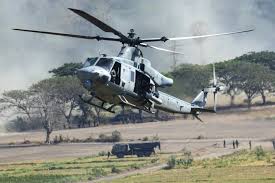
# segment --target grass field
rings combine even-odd
[[[53,183],[68,182],[75,182],[91,180],[100,177],[112,174],[114,174],[135,169],[139,169],[148,166],[156,164],[163,160],[158,156],[147,158],[127,157],[123,159],[118,159],[114,157],[109,159],[105,156],[95,156],[91,157],[87,157],[69,160],[59,161],[35,162],[27,163],[1,164],[0,169],[0,182],[7,183],[40,183],[49,182]]]
[[[184,163],[186,159],[184,152],[174,155],[175,159],[175,167],[171,169],[164,169],[149,173],[135,175],[120,179],[114,180],[111,182],[120,183],[146,183],[157,182],[161,183],[172,182],[207,182],[250,183],[275,182],[275,152],[265,152],[260,148],[251,152],[246,150],[243,150],[239,152],[219,158],[192,161],[188,165]],[[91,180],[109,175],[138,169],[142,170],[142,168],[159,164],[166,162],[170,158],[171,154],[161,154],[148,158],[127,157],[123,159],[119,159],[112,157],[108,160],[106,156],[93,156],[80,158],[76,159],[55,161],[37,162],[6,164],[1,164],[0,169],[0,182],[7,183],[40,183],[49,182],[53,183],[70,182],[75,182]],[[188,159],[192,159],[192,157],[188,156]]]
[[[141,175],[140,174],[113,181],[115,183],[125,183],[123,182],[132,183],[149,183],[156,182],[161,183],[174,182],[172,183],[195,182],[228,183],[264,183],[262,182],[275,183],[275,153],[268,153],[258,150],[253,152],[243,151],[239,152],[231,155],[216,159],[194,161],[190,167],[185,167],[187,166],[181,164],[177,164],[175,168],[167,170],[161,170]],[[176,157],[177,161],[183,157]]]

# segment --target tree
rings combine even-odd
[[[272,78],[271,72],[268,68],[262,65],[253,63],[244,62],[242,63],[240,62],[236,68],[236,72],[239,77],[238,87],[242,90],[243,90],[247,97],[247,101],[248,107],[250,109],[252,100],[258,95],[256,94],[263,94],[264,96],[264,91],[270,87],[271,87],[270,82],[273,80],[268,80]],[[264,97],[264,103],[265,101],[265,95]]]
[[[55,77],[51,79],[53,86],[54,84],[54,88],[53,92],[56,99],[59,105],[57,105],[59,112],[65,117],[67,124],[67,125],[70,129],[72,126],[71,121],[73,110],[77,109],[82,102],[79,100],[81,100],[79,96],[85,93],[86,91],[83,87],[79,80],[76,77],[72,76],[65,76],[63,77]]]
[[[57,124],[60,123],[60,114],[58,111],[57,106],[60,104],[55,100],[55,96],[54,93],[55,87],[54,83],[52,79],[45,79],[31,86],[30,90],[33,92],[34,105],[33,107],[35,111],[36,116],[37,115],[41,122],[46,132],[46,136],[45,143],[50,143],[50,135],[54,129]]]
[[[53,73],[53,76],[74,76],[76,73],[77,69],[79,69],[83,67],[83,64],[81,63],[65,63],[65,64],[57,68],[50,70],[49,73]]]
[[[274,72],[267,67],[264,67],[257,73],[259,81],[258,82],[259,92],[262,98],[262,103],[263,105],[266,104],[266,97],[265,93],[268,92],[273,91],[274,87],[274,80],[275,76]]]
[[[31,92],[23,90],[10,90],[12,91],[7,91],[3,93],[1,98],[0,99],[0,103],[1,107],[0,108],[0,112],[2,111],[12,110],[16,112],[18,114],[22,114],[27,116],[30,121],[31,121],[31,117],[32,107],[33,103],[32,96]]]
[[[102,113],[102,109],[101,109],[97,107],[94,108],[96,116],[96,120],[94,120],[94,127],[99,126],[99,125],[101,122]]]
[[[167,74],[168,77],[172,77],[174,79],[174,83],[172,87],[164,89],[164,91],[180,97],[192,97],[196,96],[198,92],[209,85],[209,82],[212,75],[212,66],[206,66],[187,64],[183,64],[178,67],[178,68],[171,72]]]
[[[238,60],[244,62],[254,63],[258,64],[263,65],[270,68],[271,70],[275,70],[275,52],[267,51],[262,51],[260,52],[252,52],[248,53],[236,58],[236,60]]]
[[[85,124],[89,124],[88,125],[90,128],[91,126],[92,121],[94,121],[94,127],[95,125],[95,115],[93,110],[91,109],[94,109],[90,106],[92,105],[90,105],[81,100],[78,101],[78,107],[80,108],[78,108],[81,112],[82,113],[81,116],[81,121],[78,122],[80,122],[78,126],[80,127],[82,126],[83,128]]]
[[[230,106],[232,107],[234,104],[235,96],[240,94],[241,92],[241,91],[238,87],[239,77],[239,73],[236,72],[236,68],[237,68],[239,63],[233,60],[229,61],[228,61],[216,64],[216,68],[217,76],[220,82],[226,85],[227,89],[225,90],[226,94],[230,96]]]

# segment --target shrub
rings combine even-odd
[[[154,159],[153,160],[152,158],[151,163],[155,163],[159,161],[159,159],[157,158]]]
[[[120,169],[114,166],[112,166],[111,171],[113,173],[120,173],[122,171]]]
[[[255,148],[255,154],[257,158],[257,160],[262,160],[266,155],[266,154],[261,146],[259,146]]]
[[[31,141],[24,139],[23,143],[21,144],[31,144]]]
[[[152,137],[152,141],[159,141],[160,139],[158,135],[156,135]]]
[[[98,156],[106,156],[108,154],[104,151],[102,151],[98,153]]]
[[[105,176],[107,173],[103,170],[105,169],[99,168],[94,168],[92,171],[94,176],[97,177]]]
[[[84,140],[83,142],[95,142],[95,139],[91,136],[85,139]]]
[[[191,165],[192,167],[193,159],[192,155],[190,151],[185,151],[184,154],[184,158],[178,160],[175,162],[179,165],[183,165],[185,169],[186,168],[189,168]]]
[[[39,119],[35,119],[31,121],[26,118],[21,117],[17,117],[17,118],[12,120],[5,124],[5,129],[9,132],[21,132],[25,131],[41,129],[43,128],[41,123]]]
[[[149,141],[149,138],[146,136],[142,138],[142,141]]]
[[[108,136],[104,134],[100,134],[98,137],[97,141],[102,142],[109,142],[109,140]]]
[[[139,165],[135,163],[136,164],[132,164],[130,165],[131,169],[140,169],[140,165]]]
[[[176,157],[175,156],[171,156],[168,158],[167,165],[167,169],[173,169],[176,165]]]
[[[100,142],[118,142],[122,140],[121,133],[118,131],[113,131],[111,135],[111,136],[106,135],[104,134],[100,134],[97,140],[95,141]]]
[[[206,138],[202,135],[200,135],[196,138],[199,140],[201,139],[205,139]]]
[[[122,140],[122,137],[120,132],[116,130],[117,131],[113,131],[111,136],[112,142],[118,142]]]

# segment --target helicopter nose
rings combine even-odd
[[[111,77],[109,73],[104,69],[98,67],[92,66],[90,67],[82,68],[77,71],[77,75],[79,79],[83,81],[90,80],[94,82],[98,82],[106,84],[105,83],[110,80]]]

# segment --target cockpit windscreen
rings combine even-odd
[[[88,67],[94,65],[98,59],[98,57],[94,57],[96,58],[87,58],[87,59],[84,64],[84,67]]]
[[[97,62],[96,66],[102,67],[103,68],[107,70],[108,71],[110,71],[113,65],[113,59],[107,58],[99,58],[101,59]]]

